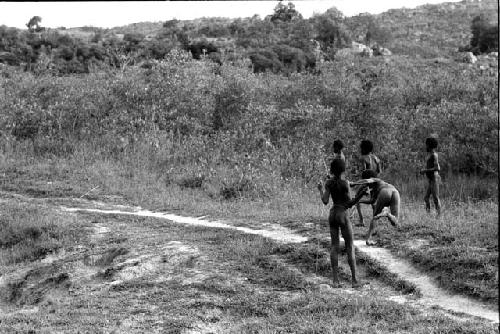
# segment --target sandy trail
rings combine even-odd
[[[365,245],[364,241],[356,240],[355,245],[359,251],[376,260],[390,271],[405,280],[414,283],[420,290],[423,296],[415,303],[427,307],[438,306],[446,310],[470,315],[486,319],[495,323],[499,323],[499,315],[498,310],[493,310],[480,302],[464,296],[453,295],[438,287],[436,283],[428,276],[420,272],[407,261],[393,256],[387,249]],[[111,209],[80,208],[60,207],[66,212],[91,212],[103,214],[119,214],[164,219],[177,223],[198,226],[232,229],[245,233],[259,235],[282,243],[298,243],[305,242],[307,238],[297,234],[286,228],[276,225],[272,226],[268,229],[254,229],[246,227],[240,227],[217,221],[210,221],[200,218],[188,217],[167,213],[149,211],[137,207],[115,206]],[[93,203],[102,207],[103,203]]]
[[[262,229],[253,229],[245,227],[234,226],[224,223],[216,221],[210,221],[200,218],[180,216],[173,214],[157,212],[153,212],[148,210],[128,211],[116,210],[88,209],[63,207],[63,210],[70,212],[84,211],[105,214],[117,214],[130,215],[142,217],[150,217],[164,219],[173,221],[177,223],[199,226],[203,226],[215,228],[223,228],[236,230],[244,233],[260,235],[277,241],[288,243],[298,243],[305,242],[307,238],[293,233],[289,230],[278,225],[274,226],[272,230]]]
[[[400,258],[395,258],[387,249],[378,247],[366,246],[365,241],[357,240],[354,243],[357,249],[370,257],[375,259],[383,266],[387,268],[390,272],[395,273],[401,278],[414,284],[420,289],[422,296],[418,301],[418,303],[429,307],[435,305],[459,313],[466,313],[475,316],[487,319],[495,323],[499,323],[499,313],[472,299],[463,296],[453,295],[438,287],[436,283],[428,276],[419,271],[408,262]]]

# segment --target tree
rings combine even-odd
[[[284,31],[284,35],[281,42],[289,45],[293,47],[301,49],[305,52],[312,51],[312,46],[311,41],[315,36],[314,28],[311,23],[307,20],[299,20],[292,23],[289,23],[286,28],[286,31]]]
[[[498,51],[498,25],[490,23],[486,17],[480,15],[473,18],[471,25],[472,39],[471,37],[470,45],[472,52],[477,53],[482,53],[494,51]]]
[[[280,0],[276,7],[274,9],[274,13],[270,18],[271,22],[275,23],[276,22],[289,22],[295,19],[302,19],[302,15],[295,9],[295,5],[289,1],[288,5],[284,5],[282,1]]]
[[[368,25],[365,37],[365,42],[369,45],[370,45],[374,42],[383,45],[387,43],[391,40],[392,36],[391,32],[388,29],[380,27],[373,19]]]
[[[39,16],[33,16],[26,25],[28,28],[30,32],[37,31],[40,29],[39,23],[40,24],[42,20],[43,19]]]
[[[216,46],[206,40],[201,40],[191,44],[187,47],[187,51],[190,51],[193,57],[193,58],[198,60],[201,59],[202,54],[203,55],[207,55],[211,53],[218,52],[218,50]]]
[[[278,56],[274,51],[267,49],[262,49],[253,51],[248,55],[252,63],[254,73],[257,73],[269,71],[276,73],[281,71],[283,67],[282,63],[279,61]]]
[[[315,39],[322,43],[322,49],[326,50],[329,48],[333,48],[337,49],[342,48],[348,46],[351,42],[351,38],[343,22],[326,15],[319,15],[314,18],[317,35]]]

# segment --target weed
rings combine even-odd
[[[0,228],[3,232],[0,236],[0,252],[1,256],[0,265],[5,264],[36,260],[62,247],[71,245],[74,241],[83,236],[82,227],[77,225],[73,219],[33,205],[25,204],[24,205],[18,204],[2,203],[1,206],[4,213],[0,219]]]

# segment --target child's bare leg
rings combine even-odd
[[[359,223],[358,222],[357,226],[365,226],[364,221],[364,220],[361,209],[361,206],[358,202],[356,205],[357,213],[358,211]]]
[[[430,180],[429,179],[429,183],[427,187],[426,194],[424,198],[426,211],[427,211],[429,214],[431,209],[430,204],[430,198],[432,191],[432,185]]]
[[[441,206],[439,196],[439,184],[438,180],[434,180],[431,188],[432,190],[431,194],[432,194],[434,205],[437,212],[437,216],[439,217],[441,213]]]
[[[369,245],[374,245],[375,243],[371,238],[373,234],[376,230],[376,218],[375,218],[371,220],[368,232],[367,231],[366,244]]]
[[[370,224],[366,239],[366,244],[369,245],[373,245],[376,243],[371,240],[372,236],[376,230],[376,223],[379,218],[383,216],[385,216],[385,214],[381,214],[384,207],[384,193],[381,191],[379,194],[377,199],[375,203],[374,216],[370,223]]]
[[[341,227],[342,235],[344,239],[348,258],[348,263],[350,267],[352,279],[352,287],[358,287],[364,284],[358,280],[356,272],[357,272],[356,266],[355,255],[355,251],[353,243],[353,235],[351,223],[346,219],[345,223]]]
[[[333,287],[340,287],[340,284],[338,274],[338,255],[340,250],[339,233],[338,224],[330,224],[331,243],[331,250],[330,254],[332,270],[332,275]]]
[[[397,227],[399,223],[400,200],[400,196],[398,191],[395,188],[392,193],[390,204],[390,213],[387,214],[387,217],[390,222],[392,226]]]

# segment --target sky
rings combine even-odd
[[[257,13],[263,18],[272,13],[278,1],[125,1],[106,1],[84,2],[69,1],[65,2],[8,2],[0,1],[0,25],[5,25],[9,27],[26,28],[25,24],[35,15],[42,17],[41,26],[53,28],[60,27],[73,27],[90,26],[108,28],[141,22],[159,22],[175,18],[181,20],[185,20],[203,17],[226,17],[230,18],[245,17],[250,17]],[[315,13],[322,13],[332,7],[337,7],[346,17],[364,13],[378,14],[392,8],[410,8],[429,3],[456,2],[460,0],[304,0],[300,1],[292,1],[299,12],[307,19]],[[283,3],[288,4],[287,0]]]

